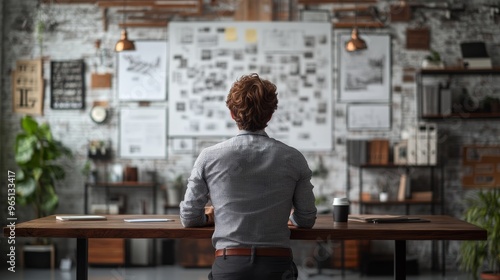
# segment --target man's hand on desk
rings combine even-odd
[[[214,224],[214,207],[212,206],[208,206],[210,207],[205,207],[205,213],[207,220],[206,226],[213,226]]]

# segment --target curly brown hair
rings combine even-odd
[[[260,79],[259,75],[255,73],[243,76],[235,82],[231,88],[226,101],[226,105],[231,112],[240,130],[256,131],[264,129],[277,107],[278,102],[276,90],[277,90],[276,86],[268,80]]]

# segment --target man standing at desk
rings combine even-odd
[[[297,279],[297,268],[293,262],[288,225],[310,228],[314,225],[317,210],[314,203],[313,186],[310,181],[312,174],[303,155],[297,150],[269,137],[264,130],[278,105],[276,86],[267,80],[260,79],[256,73],[242,77],[233,84],[226,101],[227,106],[240,131],[237,136],[203,150],[196,161],[189,179],[184,200],[180,205],[181,223],[186,227],[216,226],[211,240],[216,250],[216,258],[208,278],[213,280],[226,279],[236,280],[251,279],[268,280]],[[210,199],[214,208],[204,208]]]

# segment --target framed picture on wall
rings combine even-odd
[[[65,60],[63,61],[51,61],[51,91],[50,104],[52,109],[83,109],[85,105],[85,83],[84,79],[85,73],[84,60]]]
[[[391,111],[390,104],[349,104],[347,108],[347,126],[348,130],[390,130],[391,126]]]
[[[124,101],[159,101],[166,100],[167,90],[167,41],[135,41],[136,50],[119,52],[118,57],[117,77],[118,83],[118,99]]]
[[[391,43],[389,34],[369,34],[361,33],[360,36],[364,41],[365,39],[368,49],[351,52],[345,51],[345,44],[350,38],[351,34],[339,34],[338,41],[339,84],[339,102],[390,102],[391,90]]]
[[[43,115],[44,88],[43,69],[43,63],[41,59],[36,59],[34,60],[20,60],[16,61],[16,70],[12,72],[12,98],[13,112],[21,114]]]

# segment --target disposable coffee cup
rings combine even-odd
[[[346,222],[348,221],[349,207],[349,203],[348,199],[344,197],[345,198],[334,198],[333,203],[333,218],[334,222]]]

